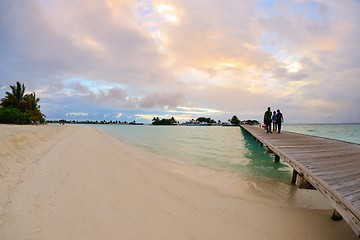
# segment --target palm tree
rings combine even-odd
[[[30,115],[32,120],[36,121],[40,121],[45,115],[41,113],[40,109],[40,105],[38,103],[40,100],[40,98],[36,97],[36,95],[34,91],[33,93],[27,94],[24,97],[24,107],[26,112]]]
[[[0,105],[3,107],[14,107],[19,109],[23,111],[25,110],[24,107],[24,101],[25,87],[23,83],[22,85],[18,82],[16,82],[16,85],[10,85],[10,87],[12,91],[12,93],[8,92],[4,93],[7,95],[5,97],[1,99],[1,101]]]
[[[230,122],[231,124],[238,125],[240,124],[240,120],[238,119],[236,115],[235,115],[231,118]]]
[[[3,108],[15,108],[19,110],[24,114],[22,115],[32,121],[40,121],[40,122],[44,121],[45,115],[41,113],[39,104],[40,98],[36,97],[35,92],[29,94],[25,94],[25,88],[24,84],[21,84],[17,81],[16,84],[12,86],[10,84],[11,92],[6,92],[5,97],[1,99],[0,106]]]
[[[176,124],[176,121],[174,117],[171,117],[170,122],[172,124]]]

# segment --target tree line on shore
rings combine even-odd
[[[240,121],[236,115],[235,115],[230,119],[229,118],[228,123],[224,123],[220,121],[221,120],[215,121],[214,119],[202,117],[197,118],[196,120],[192,119],[191,121],[181,124],[182,125],[233,125],[237,126],[241,124],[241,123],[246,124],[253,125],[257,125],[260,123],[256,120],[252,120]],[[161,119],[158,117],[154,117],[152,121],[152,125],[178,125],[179,123],[180,122],[176,121],[174,117],[172,117],[169,119]]]
[[[103,124],[134,125],[144,125],[144,123],[139,123],[135,121],[111,121],[113,120],[108,121],[104,120],[100,121],[96,120],[80,120],[82,121],[76,120],[66,120],[63,119],[59,120],[46,120],[46,123],[71,124]],[[198,122],[199,124],[197,125],[224,125],[237,126],[240,124],[258,125],[260,123],[256,120],[249,120],[239,121],[239,123],[234,122],[236,123],[230,121],[230,119],[227,121],[230,123],[224,123],[219,120],[220,121],[211,121],[211,123],[203,122]],[[196,121],[196,120],[192,119],[191,122],[195,124],[181,123],[180,123],[173,118],[173,117],[169,119],[160,119],[156,116],[155,118],[156,123],[152,122],[152,125],[196,125]]]
[[[0,123],[18,124],[45,123],[45,115],[41,112],[39,103],[40,99],[37,97],[35,92],[25,94],[26,87],[18,82],[14,85],[10,85],[11,91],[5,93],[5,97],[1,98],[0,103]]]

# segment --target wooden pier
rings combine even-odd
[[[263,128],[257,126],[241,125],[241,128],[249,133],[258,141],[267,147],[269,152],[275,153],[275,162],[281,160],[285,161],[294,169],[294,173],[292,182],[301,185],[305,179],[309,183],[316,189],[322,193],[331,203],[335,210],[334,214],[340,214],[351,227],[358,237],[360,237],[360,144],[353,143],[289,132],[284,131],[279,134],[275,132],[267,134]]]

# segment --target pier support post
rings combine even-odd
[[[333,213],[331,218],[333,219],[331,220],[338,221],[342,220],[342,216],[340,215],[336,209],[335,209]]]
[[[296,183],[296,181],[298,173],[294,168],[293,171],[292,179],[291,183],[295,185]]]
[[[277,164],[280,160],[280,156],[276,154],[275,155],[275,161]]]
[[[315,189],[311,183],[300,174],[294,169],[293,170],[293,174],[291,183],[299,187],[299,188],[308,189]]]

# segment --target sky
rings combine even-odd
[[[273,110],[281,109],[286,123],[360,123],[360,26],[360,0],[354,0],[175,0],[0,0],[0,98],[18,81],[25,84],[27,92],[35,92],[40,99],[41,110],[49,120],[65,119],[72,120],[101,120],[149,122],[155,117],[166,118],[172,117],[181,122],[200,117],[210,117],[216,120],[226,121],[235,115],[241,120],[254,119],[261,121],[268,106]]]

